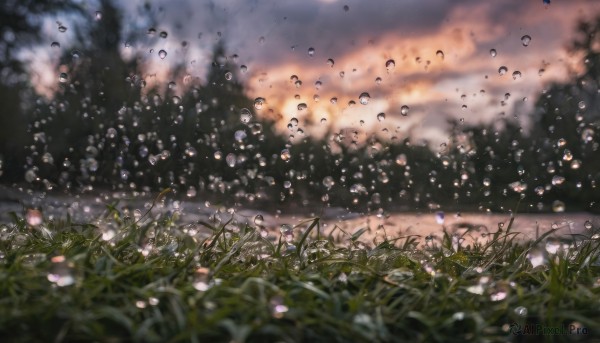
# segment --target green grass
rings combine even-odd
[[[596,237],[581,237],[567,249],[548,257],[547,264],[533,268],[527,257],[530,252],[542,248],[545,236],[533,242],[516,242],[517,234],[508,229],[489,236],[487,240],[467,246],[453,247],[451,235],[447,233],[435,244],[422,245],[418,236],[388,239],[376,244],[361,243],[361,232],[353,234],[335,230],[326,235],[319,232],[320,219],[312,219],[298,225],[289,245],[278,231],[263,239],[258,228],[225,223],[216,227],[206,223],[182,226],[170,217],[153,217],[151,211],[137,221],[123,217],[113,205],[104,217],[92,224],[77,225],[68,219],[30,227],[23,218],[15,215],[13,224],[0,226],[0,342],[60,342],[83,341],[108,342],[375,342],[552,341],[588,341],[600,338],[600,240]],[[585,328],[587,335],[512,335],[509,328],[514,322],[525,328]],[[50,272],[74,278],[72,284],[61,287],[47,279]],[[116,236],[106,242],[103,236],[109,226],[115,229]]]

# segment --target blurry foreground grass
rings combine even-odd
[[[532,242],[515,242],[518,235],[509,229],[490,235],[486,241],[470,244],[458,244],[457,237],[446,233],[441,241],[420,241],[419,237],[402,237],[371,244],[360,242],[361,231],[352,234],[336,230],[325,235],[319,232],[319,219],[308,220],[293,228],[265,236],[265,231],[253,226],[236,227],[229,222],[216,226],[204,223],[181,226],[170,217],[152,218],[151,213],[137,220],[126,218],[112,206],[104,218],[92,224],[76,224],[69,221],[44,222],[32,228],[25,219],[14,215],[14,224],[0,226],[0,342],[59,342],[82,341],[113,342],[280,342],[321,341],[325,342],[397,341],[428,342],[497,341],[517,342],[560,341],[598,341],[600,334],[600,239],[593,231],[567,244],[541,238]]]

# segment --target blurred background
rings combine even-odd
[[[600,94],[600,4],[596,1],[380,1],[376,4],[358,1],[281,1],[271,4],[254,1],[131,1],[7,0],[0,3],[0,182],[4,193],[33,191],[62,194],[93,194],[119,192],[148,196],[170,186],[177,197],[250,207],[270,205],[304,207],[334,206],[371,211],[428,210],[448,209],[491,212],[513,209],[520,200],[522,211],[543,212],[585,211],[600,212]]]

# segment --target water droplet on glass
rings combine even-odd
[[[586,103],[584,101],[580,101],[578,104],[578,108],[582,110],[584,110],[586,107]]]
[[[266,101],[265,99],[261,97],[257,97],[254,101],[254,108],[257,110],[261,110],[263,107]]]
[[[233,73],[231,72],[226,72],[224,75],[225,79],[229,81],[232,80],[233,76]]]
[[[330,99],[330,103],[335,105],[336,104],[337,104],[338,99],[336,98],[338,97],[333,97]]]
[[[491,57],[495,58],[497,56],[497,52],[496,49],[491,49],[489,53],[490,53]]]
[[[68,81],[68,75],[65,73],[60,73],[59,78],[59,82],[64,83]]]
[[[369,103],[370,97],[369,93],[365,92],[364,92],[360,94],[359,98],[359,102],[363,105],[367,105]]]
[[[280,156],[283,161],[288,162],[291,158],[291,154],[289,150],[287,149],[283,149],[281,152]]]
[[[167,56],[167,52],[164,50],[160,50],[158,54],[161,59],[163,59]]]
[[[378,86],[379,85],[382,83],[382,79],[381,77],[377,77],[375,80],[375,82]]]
[[[164,39],[167,38],[168,34],[166,31],[161,31],[159,35],[160,37]]]
[[[501,75],[501,76],[506,74],[508,70],[507,67],[503,66],[501,66],[498,70],[499,75]]]
[[[252,118],[252,114],[250,110],[246,108],[242,108],[240,111],[240,121],[245,124],[247,124],[250,122]]]
[[[584,228],[588,230],[592,229],[592,222],[590,220],[586,220],[584,224]]]
[[[58,28],[59,32],[63,33],[67,31],[67,28],[65,26],[61,25],[60,24]]]
[[[407,116],[409,111],[409,107],[406,105],[404,105],[402,106],[400,111],[403,116]]]
[[[552,208],[553,212],[557,213],[561,213],[565,211],[565,203],[559,200],[555,200],[552,204]]]
[[[264,222],[264,217],[261,215],[259,214],[255,216],[254,221],[255,225],[262,225]]]
[[[514,71],[512,75],[513,79],[516,80],[521,78],[521,76],[522,76],[520,71]]]
[[[442,60],[444,60],[444,52],[442,50],[438,50],[436,53],[436,56]]]
[[[102,19],[102,12],[100,11],[96,11],[95,14],[95,20],[99,21],[100,20]]]
[[[521,41],[523,46],[527,47],[530,43],[531,41],[531,37],[529,35],[525,35],[521,37]]]
[[[563,184],[565,180],[565,178],[561,176],[557,175],[554,175],[552,179],[552,183],[555,187],[556,186]]]
[[[311,57],[313,57],[315,53],[315,49],[312,47],[311,46],[308,50],[308,55]]]
[[[60,48],[60,43],[58,42],[52,42],[51,45],[52,48]]]
[[[383,113],[379,113],[377,116],[377,120],[380,122],[384,121],[385,119],[385,113],[381,112]]]
[[[265,41],[265,37],[264,36],[262,36],[260,37],[259,38],[258,42],[260,45],[264,45]]]
[[[385,66],[388,72],[393,71],[395,67],[395,61],[392,59],[390,59],[386,61]]]
[[[246,65],[242,65],[240,66],[240,70],[242,73],[246,73],[248,69]]]
[[[335,181],[334,181],[333,177],[329,176],[326,176],[323,180],[322,182],[323,184],[328,190],[335,185]]]
[[[306,103],[301,103],[297,105],[297,110],[300,111],[306,110],[308,107]]]
[[[329,67],[333,67],[335,63],[333,59],[332,60],[331,58],[327,60],[327,64]]]
[[[236,158],[235,154],[231,153],[229,153],[226,157],[226,162],[228,166],[232,168],[235,167],[237,158]]]

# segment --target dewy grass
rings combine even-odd
[[[0,342],[60,342],[83,341],[112,342],[309,342],[368,342],[557,341],[587,341],[600,339],[600,239],[592,234],[548,249],[545,235],[533,242],[517,243],[510,227],[489,235],[486,241],[463,243],[462,238],[446,232],[441,240],[421,242],[419,237],[386,238],[383,242],[367,244],[360,237],[364,232],[349,233],[335,229],[327,234],[321,232],[319,219],[308,220],[282,234],[265,235],[261,228],[247,226],[239,227],[230,222],[217,226],[205,223],[181,226],[171,217],[153,217],[151,211],[135,221],[124,216],[112,205],[105,216],[94,223],[79,225],[68,220],[43,223],[33,228],[21,217],[14,215],[14,223],[0,227]]]

